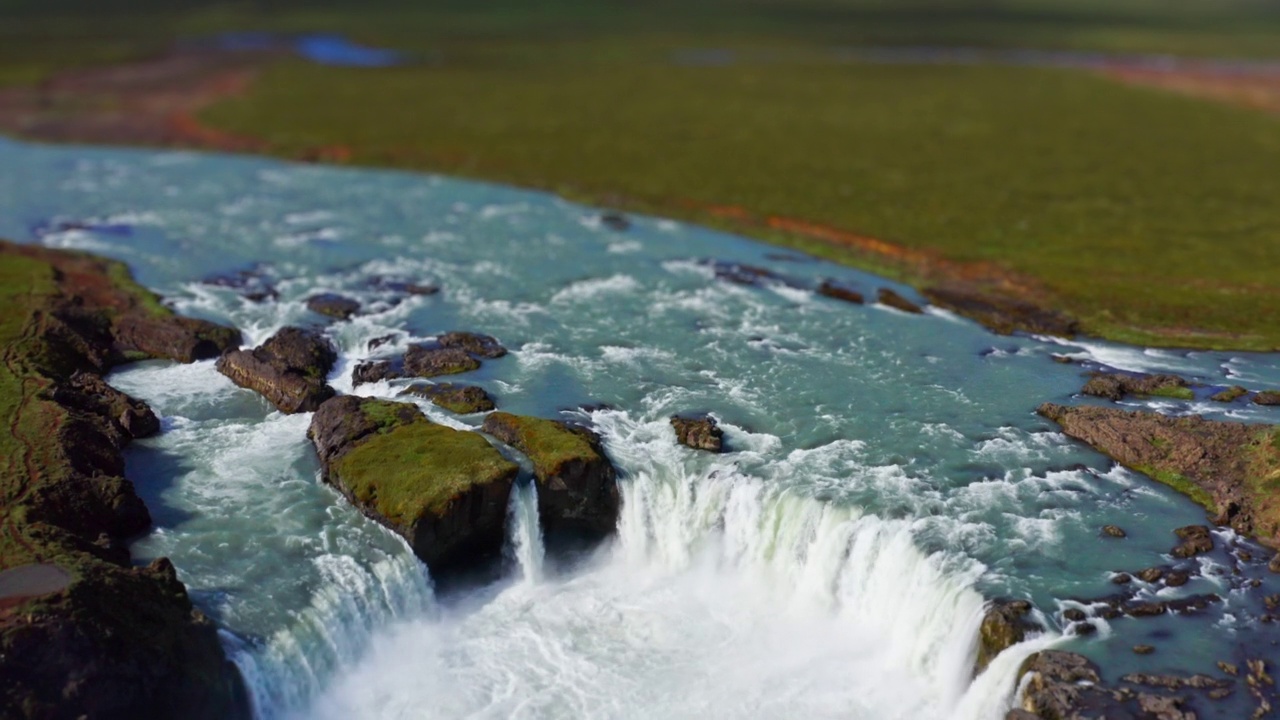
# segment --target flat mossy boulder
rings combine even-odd
[[[259,392],[283,413],[311,412],[336,393],[325,381],[337,358],[337,351],[327,339],[314,332],[294,327],[287,327],[280,330],[260,346],[251,350],[234,350],[223,355],[217,362],[217,369],[239,386]]]
[[[1059,424],[1065,434],[1083,441],[1127,467],[1172,487],[1206,508],[1215,524],[1226,525],[1271,547],[1280,547],[1280,426],[1209,420],[1199,416],[1170,417],[1156,413],[1090,406],[1069,407],[1046,402],[1037,413]]]
[[[485,390],[477,386],[449,383],[427,384],[413,384],[400,394],[408,394],[426,398],[436,405],[456,414],[469,414],[492,411],[496,407],[492,399]]]
[[[1190,401],[1194,396],[1190,383],[1180,376],[1168,374],[1147,375],[1143,374],[1103,373],[1094,373],[1082,389],[1082,394],[1118,401],[1129,395],[1156,397],[1165,397]]]
[[[410,346],[404,357],[403,373],[410,376],[426,378],[463,373],[478,369],[481,365],[480,361],[463,349],[421,344]]]
[[[615,532],[620,502],[615,469],[605,454],[599,437],[588,429],[553,420],[495,412],[486,417],[482,430],[525,454],[532,463],[537,484],[540,522],[545,532],[566,532],[597,537]]]
[[[1210,399],[1215,402],[1230,403],[1248,394],[1248,390],[1241,386],[1235,385],[1226,388],[1212,395]]]
[[[413,404],[342,395],[324,402],[316,412],[307,434],[320,454],[324,480],[341,491],[361,511],[401,535],[434,574],[467,567],[499,554],[503,545],[509,497],[519,466],[505,459],[483,436],[430,422]]]

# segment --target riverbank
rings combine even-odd
[[[0,294],[7,310],[0,328],[0,409],[6,429],[0,436],[0,496],[4,510],[0,528],[0,673],[6,680],[0,695],[0,714],[9,717],[116,716],[223,719],[248,717],[249,711],[241,675],[226,659],[213,624],[193,606],[171,562],[162,558],[144,566],[133,566],[126,542],[151,527],[150,513],[125,475],[121,451],[131,440],[158,433],[161,423],[146,405],[107,386],[100,376],[113,366],[139,358],[162,357],[186,362],[216,354],[239,340],[238,332],[205,322],[178,318],[160,304],[158,298],[132,281],[124,264],[0,241]]]
[[[1270,75],[1212,63],[1160,66],[1147,55],[1090,66],[1085,52],[1069,67],[1046,52],[1046,67],[1006,62],[930,62],[920,54],[903,65],[857,54],[857,42],[887,42],[888,21],[851,2],[821,23],[798,12],[735,31],[674,29],[683,13],[662,20],[609,6],[573,19],[580,8],[471,15],[467,12],[298,18],[287,12],[255,21],[271,30],[351,29],[363,43],[404,49],[406,61],[393,67],[342,69],[263,50],[223,57],[206,46],[151,44],[148,59],[113,67],[91,59],[83,69],[43,72],[41,82],[0,91],[0,127],[36,139],[198,147],[340,163],[434,171],[542,189],[597,205],[684,219],[770,241],[893,277],[956,302],[942,304],[999,330],[1070,331],[1148,346],[1259,350],[1280,348],[1274,248],[1280,217],[1266,198],[1279,194],[1280,124],[1272,115],[1149,89],[1150,84],[1216,97],[1254,97],[1249,82],[1269,83]],[[1229,54],[1274,31],[1269,19],[1242,8],[1200,9],[1212,18],[1150,17],[1120,6],[1077,21],[1107,29],[1092,41],[1032,30],[1009,35],[1010,24],[1033,23],[1015,7],[978,19],[952,42],[994,48],[1035,40],[1052,49]],[[894,42],[940,43],[932,17],[922,9]],[[193,19],[179,14],[165,32],[226,29],[249,18]],[[607,21],[631,12],[649,18],[620,30]]]

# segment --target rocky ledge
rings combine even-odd
[[[408,377],[429,378],[463,373],[479,369],[483,359],[493,359],[505,356],[508,351],[493,337],[477,333],[455,331],[440,335],[432,342],[411,345],[401,359],[367,361],[357,365],[353,372],[354,385]]]
[[[545,533],[567,532],[592,537],[608,535],[615,531],[620,503],[615,469],[604,453],[599,437],[589,430],[557,421],[495,412],[486,417],[483,427],[484,431],[522,452],[532,463],[537,484],[540,522]]]
[[[160,559],[145,567],[133,567],[125,541],[150,527],[150,515],[124,473],[121,450],[130,440],[156,433],[159,423],[146,405],[110,387],[100,377],[114,365],[134,359],[163,358],[186,361],[211,357],[239,343],[239,332],[200,320],[175,317],[155,295],[135,284],[123,264],[79,254],[0,242],[0,291],[7,309],[0,323],[0,394],[6,422],[0,449],[9,462],[0,467],[0,492],[6,511],[0,530],[0,678],[0,718],[122,717],[219,719],[249,717],[244,683],[223,652],[214,625],[194,607],[168,560]]]
[[[1089,406],[1069,407],[1048,403],[1037,409],[1041,415],[1059,424],[1065,434],[1083,441],[1127,467],[1172,487],[1206,508],[1215,524],[1228,526],[1273,548],[1280,548],[1280,493],[1274,489],[1280,477],[1280,427],[1209,420],[1199,416],[1169,417],[1155,413]],[[1276,561],[1271,569],[1280,571]]]
[[[217,362],[217,369],[239,386],[256,391],[264,396],[283,413],[312,412],[336,393],[325,381],[337,359],[337,352],[328,340],[314,332],[287,326],[279,331],[260,346],[251,350],[236,350],[225,353]]]
[[[437,406],[457,414],[470,414],[490,411],[495,409],[495,403],[485,390],[477,386],[448,383],[415,384],[402,391],[401,395],[414,395],[428,399]]]
[[[314,415],[308,433],[320,457],[324,480],[338,489],[365,514],[403,536],[435,575],[463,568],[499,554],[505,538],[504,526],[511,489],[519,468],[503,457],[486,439],[475,433],[456,430],[429,421],[414,404],[342,395],[324,402]]]
[[[1092,374],[1089,380],[1082,389],[1082,394],[1118,401],[1129,395],[1152,397],[1167,397],[1176,399],[1189,400],[1194,399],[1194,394],[1188,381],[1176,375],[1162,374],[1152,375],[1097,372]]]

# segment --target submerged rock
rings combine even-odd
[[[682,417],[677,415],[670,418],[670,422],[674,429],[678,443],[691,448],[716,453],[723,452],[723,431],[719,428],[715,419],[709,415],[704,415],[689,417]]]
[[[320,457],[324,481],[338,488],[361,511],[403,537],[434,574],[464,568],[496,556],[503,547],[508,500],[519,466],[505,459],[488,441],[476,433],[456,430],[431,422],[411,403],[347,396],[328,399],[317,411],[307,432]]]
[[[1127,395],[1156,396],[1188,400],[1193,399],[1194,395],[1188,382],[1179,376],[1166,374],[1150,375],[1132,375],[1117,373],[1094,373],[1082,390],[1083,394],[1119,401]]]
[[[823,280],[815,291],[820,295],[855,304],[864,304],[864,297],[860,292],[831,280]]]
[[[601,224],[605,227],[616,232],[624,232],[631,227],[631,221],[626,216],[619,212],[613,211],[606,211],[600,215]]]
[[[913,314],[922,314],[923,310],[919,305],[907,299],[890,288],[880,288],[877,293],[877,300],[880,304],[905,312]]]
[[[998,599],[989,603],[979,631],[978,651],[973,671],[975,677],[983,672],[1000,652],[1025,640],[1030,634],[1043,631],[1044,627],[1030,618],[1033,607],[1030,602],[1023,600]]]
[[[436,405],[456,414],[468,414],[492,411],[496,407],[492,399],[485,390],[477,386],[448,383],[438,384],[415,384],[405,389],[401,394],[411,394],[426,398]]]
[[[1195,525],[1177,528],[1174,532],[1183,541],[1171,550],[1171,554],[1179,558],[1189,558],[1212,551],[1214,547],[1213,539],[1208,527],[1201,525]]]
[[[308,309],[319,314],[342,320],[348,319],[359,311],[361,307],[359,301],[334,293],[323,293],[309,297],[306,302]]]
[[[293,327],[286,327],[279,331],[260,346],[252,350],[237,350],[226,353],[217,361],[217,369],[241,387],[257,391],[284,413],[310,412],[318,408],[320,404],[336,393],[324,381],[337,360],[337,352],[329,341],[316,333]]]
[[[615,469],[605,454],[599,437],[587,429],[552,420],[494,412],[484,419],[483,431],[524,453],[533,465],[538,492],[539,517],[544,531],[604,536],[615,531],[620,503]]]
[[[1210,397],[1211,401],[1226,403],[1232,402],[1248,393],[1247,389],[1239,385],[1235,385],[1227,388],[1214,394]]]
[[[1058,423],[1066,434],[1087,443],[1127,467],[1178,490],[1206,508],[1215,524],[1227,525],[1272,547],[1280,546],[1280,498],[1269,483],[1280,475],[1280,427],[1210,420],[1199,416],[1169,417],[1155,413],[1088,406],[1070,407],[1047,403],[1038,408],[1039,414]]]

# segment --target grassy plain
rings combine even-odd
[[[1259,0],[1230,0],[1221,3],[1070,0],[913,0],[711,0],[699,3],[556,0],[541,3],[379,0],[371,2],[109,3],[110,41],[85,20],[103,14],[101,2],[33,3],[9,2],[12,22],[0,23],[0,78],[43,71],[8,62],[36,39],[82,38],[80,50],[57,56],[62,63],[101,62],[127,46],[153,53],[163,39],[234,29],[342,31],[359,41],[407,50],[419,61],[399,68],[341,69],[287,59],[270,65],[246,93],[207,110],[202,120],[220,130],[260,139],[272,153],[296,158],[317,147],[338,147],[348,162],[437,171],[546,189],[585,201],[673,216],[747,233],[921,284],[928,281],[916,266],[762,223],[741,223],[739,215],[794,219],[888,242],[955,262],[989,264],[1028,282],[1038,304],[1074,314],[1089,334],[1145,344],[1263,350],[1280,349],[1280,148],[1280,121],[1266,114],[1123,85],[1080,70],[985,66],[885,65],[854,62],[846,48],[882,44],[1054,49],[1258,57],[1280,52],[1280,6]]]

